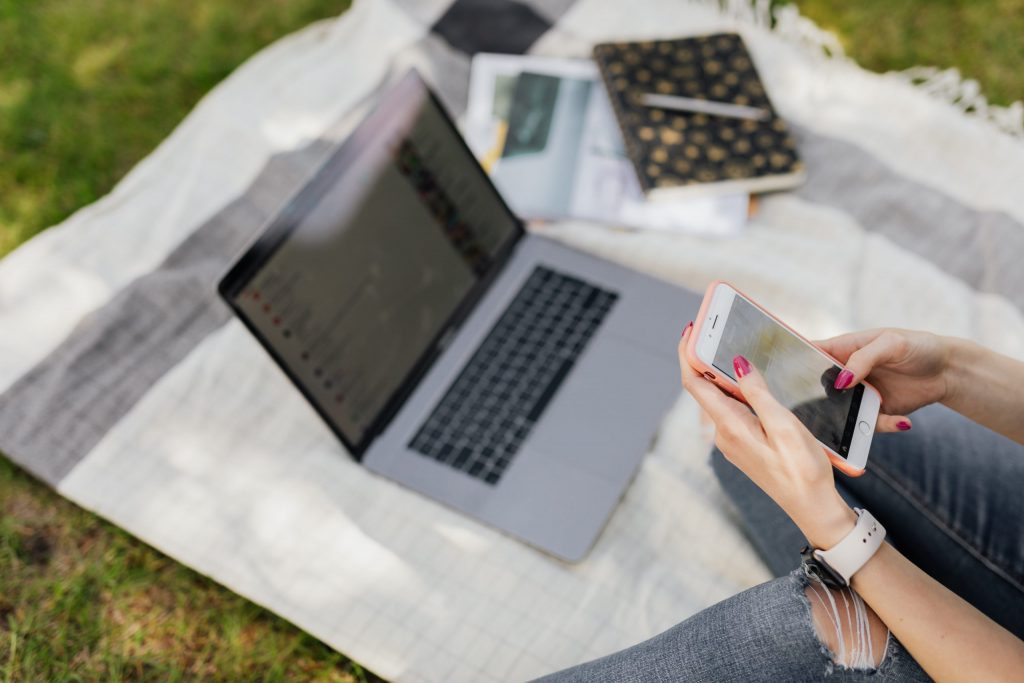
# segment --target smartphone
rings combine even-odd
[[[686,357],[692,367],[730,394],[742,401],[732,363],[734,356],[743,355],[762,373],[773,395],[792,411],[822,445],[834,466],[848,475],[859,476],[864,472],[881,402],[880,393],[864,381],[844,390],[834,389],[835,379],[843,368],[838,362],[728,283],[716,280],[708,288],[685,351]]]

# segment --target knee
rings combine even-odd
[[[831,588],[819,582],[813,581],[805,587],[805,594],[810,604],[812,619],[817,637],[828,650],[836,664],[853,669],[872,669],[878,667],[885,654],[889,633],[888,629],[870,607],[850,588]]]

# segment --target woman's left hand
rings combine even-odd
[[[772,396],[761,374],[742,355],[734,358],[734,368],[740,391],[750,407],[727,395],[691,367],[685,356],[685,346],[693,329],[691,323],[684,332],[678,347],[683,386],[701,406],[715,425],[715,444],[728,460],[741,470],[782,508],[798,526],[814,547],[830,548],[845,536],[855,524],[856,516],[839,495],[835,487],[831,464],[823,448],[794,414]]]

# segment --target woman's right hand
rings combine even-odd
[[[943,337],[927,332],[888,328],[881,328],[845,334],[815,343],[843,364],[845,369],[836,379],[835,388],[846,389],[866,379],[880,392],[882,399],[881,412],[877,425],[878,431],[904,431],[912,426],[906,414],[926,405],[943,401],[949,393],[949,378],[950,348]]]

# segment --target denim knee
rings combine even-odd
[[[785,576],[747,590],[708,608],[653,638],[627,649],[546,677],[548,683],[619,681],[819,681],[826,677],[839,681],[864,681],[881,679],[923,681],[930,680],[894,637],[889,640],[878,668],[854,669],[837,664],[832,652],[817,635],[811,604],[805,592],[811,580],[799,569]]]

